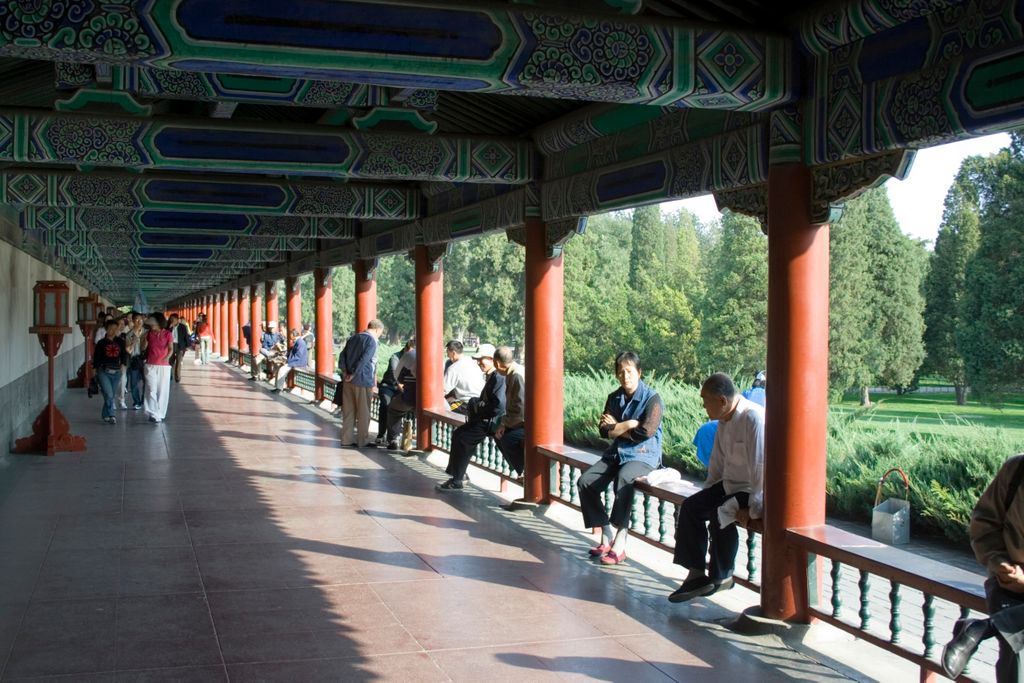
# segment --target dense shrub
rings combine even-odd
[[[1006,458],[1024,450],[1024,445],[1002,430],[966,424],[957,428],[957,433],[938,436],[907,429],[889,431],[876,428],[865,429],[856,423],[857,413],[830,411],[826,494],[828,514],[869,523],[879,478],[888,468],[899,467],[906,472],[911,483],[912,534],[942,534],[957,542],[966,542],[970,514],[978,497]],[[691,442],[695,431],[706,419],[697,387],[679,381],[654,379],[651,384],[665,400],[666,410],[663,426],[665,464],[697,477],[705,475]],[[598,437],[597,424],[606,396],[618,385],[610,373],[591,372],[587,375],[565,375],[565,440],[580,447],[603,448],[606,442]],[[894,473],[883,488],[883,497],[903,497],[903,482]]]

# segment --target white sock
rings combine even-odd
[[[628,529],[624,528],[618,530],[615,536],[612,551],[618,555],[624,553],[624,552],[629,535]]]
[[[601,527],[602,531],[602,535],[601,544],[606,545],[611,545],[614,536],[614,532],[613,528],[609,523]]]

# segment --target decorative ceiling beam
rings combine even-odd
[[[25,228],[51,230],[69,234],[102,232],[128,236],[143,234],[177,235],[194,234],[228,237],[266,237],[352,239],[356,237],[357,226],[354,220],[333,218],[175,212],[155,210],[143,211],[65,207],[27,206],[21,212],[22,224]]]
[[[768,162],[767,125],[756,124],[704,139],[667,148],[623,162],[595,167],[588,171],[543,182],[541,186],[541,214],[546,221],[591,214],[656,202],[693,197],[711,192],[742,187],[767,181]]]
[[[110,85],[113,90],[129,93],[140,98],[265,104],[323,108],[353,107],[368,108],[387,105],[390,99],[401,102],[403,106],[431,111],[437,108],[437,90],[406,89],[391,99],[387,87],[370,84],[300,78],[207,73],[124,65],[113,66]],[[92,66],[56,62],[56,87],[61,90],[93,87],[97,82]]]
[[[699,110],[684,110],[673,112],[623,128],[612,126],[605,127],[606,133],[593,137],[585,135],[573,136],[585,139],[581,144],[566,147],[547,156],[544,161],[544,173],[545,183],[553,179],[576,175],[614,164],[625,162],[691,143],[710,140],[735,130],[761,124],[767,120],[768,114],[753,114]],[[582,130],[589,126],[581,124],[576,130]],[[548,144],[548,150],[560,146]]]
[[[966,0],[930,0],[926,2],[879,2],[875,0],[847,0],[841,3],[823,3],[809,10],[799,24],[799,39],[803,48],[812,54],[821,56],[835,49],[886,31],[919,18],[925,18],[933,14],[940,14],[947,10],[959,8],[969,4]],[[912,51],[902,52],[904,58],[914,55]],[[954,21],[963,22],[962,16],[956,14]],[[997,3],[1002,9],[1003,3]]]
[[[8,13],[0,25],[0,54],[23,58],[145,66],[189,72],[308,78],[416,88],[506,93],[588,100],[722,109],[765,110],[796,99],[798,80],[793,42],[786,36],[635,17],[563,13],[513,6],[471,6],[451,0],[431,4],[377,0],[296,1],[262,0],[129,0],[114,12],[103,2],[84,8],[75,3],[52,3],[32,15]]]
[[[805,132],[804,161],[809,165],[825,164],[906,148],[918,148],[1020,127],[1024,122],[1021,92],[1024,81],[1024,0],[1017,0],[1017,18],[1012,18],[1001,3],[974,3],[956,16],[956,24],[931,25],[928,66],[909,74],[888,75],[892,70],[885,64],[896,59],[886,47],[846,51],[818,59],[813,90],[805,110]],[[988,26],[983,49],[977,42],[966,47],[962,24]],[[903,31],[895,28],[890,41],[898,43]]]
[[[197,119],[170,120],[46,113],[0,110],[0,161],[23,163],[58,163],[144,170],[180,170],[308,175],[350,179],[444,181],[523,184],[535,178],[536,155],[531,142],[519,140],[347,130],[314,126],[275,126]]]
[[[390,184],[365,184],[316,181],[259,180],[248,177],[226,177],[217,175],[56,172],[25,169],[8,169],[0,172],[0,203],[20,205],[138,210],[179,211],[197,213],[225,213],[393,220],[410,220],[420,216],[421,198],[418,189]]]

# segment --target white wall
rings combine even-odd
[[[69,317],[74,331],[65,337],[60,350],[60,354],[74,353],[72,360],[76,369],[84,359],[83,335],[75,324],[77,297],[88,295],[88,291],[61,275],[52,268],[5,242],[0,241],[0,390],[32,370],[46,364],[46,358],[35,336],[27,332],[33,321],[33,288],[38,280],[63,280],[69,283]],[[55,377],[55,384],[63,385],[69,377]],[[46,400],[44,388],[42,403]]]

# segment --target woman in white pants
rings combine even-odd
[[[171,359],[173,355],[173,335],[166,327],[166,321],[162,313],[158,312],[151,315],[147,322],[149,329],[142,342],[143,350],[146,360],[144,373],[145,379],[145,392],[144,409],[150,420],[157,423],[162,422],[166,415],[170,389]]]

